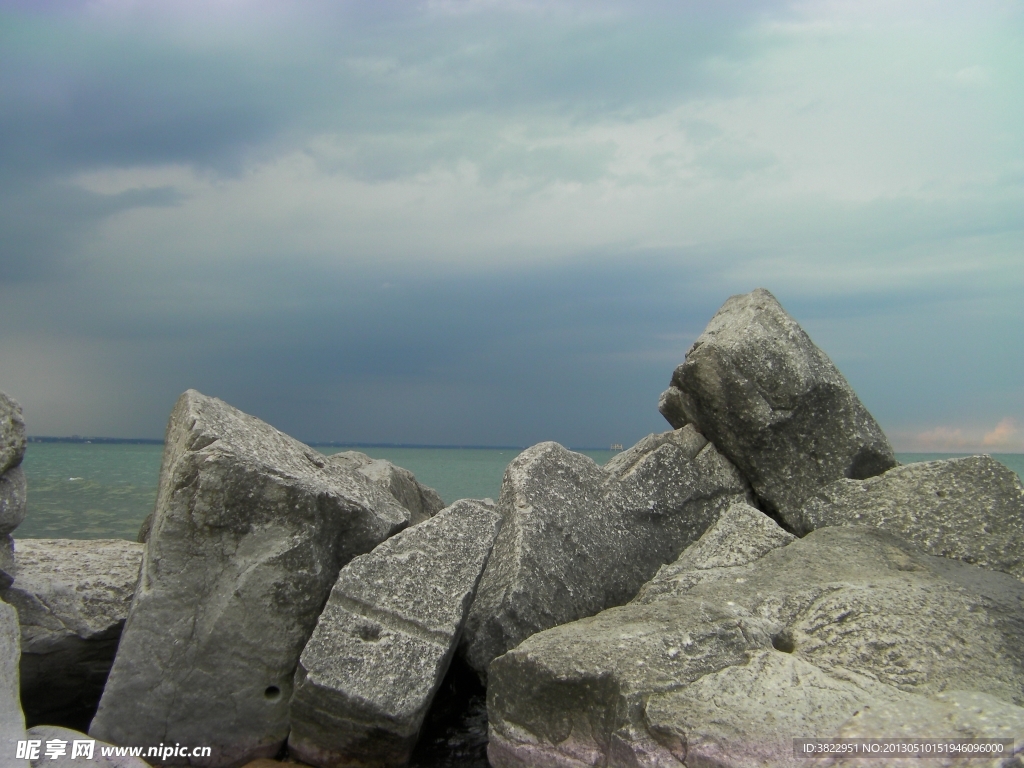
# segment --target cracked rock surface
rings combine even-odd
[[[408,762],[427,710],[448,668],[502,519],[490,504],[463,499],[427,521],[393,536],[368,554],[355,558],[341,571],[320,620],[300,659],[291,707],[290,752],[301,760],[319,766],[351,765],[400,766]]]
[[[111,743],[125,745],[176,743],[211,746],[213,757],[196,765],[233,765],[276,754],[289,733],[288,706],[296,663],[342,565],[408,525],[411,513],[364,476],[334,470],[320,453],[221,401],[190,390],[180,397],[169,420],[154,519],[145,548],[139,581],[110,675],[89,734]]]
[[[602,468],[589,458],[548,441],[526,450],[511,462],[504,477],[498,507],[505,520],[470,612],[463,641],[463,653],[469,664],[484,678],[490,662],[536,632],[597,613],[606,608],[628,602],[661,565],[673,561],[686,546],[700,537],[735,500],[750,500],[750,489],[733,465],[689,424],[680,430],[649,436]]]
[[[759,288],[751,293],[730,297],[718,311],[673,374],[670,389],[661,397],[661,410],[674,427],[684,419],[696,426],[749,480],[759,500],[793,529],[801,506],[815,489],[841,478],[863,479],[877,475],[896,465],[895,455],[883,432],[834,364],[768,291]]]
[[[862,527],[825,527],[790,543],[757,518],[758,511],[734,507],[730,512],[750,518],[746,523],[724,520],[738,535],[721,537],[715,547],[690,555],[690,567],[664,568],[633,603],[535,635],[491,664],[488,693],[490,732],[489,759],[495,768],[518,766],[751,766],[798,766],[807,762],[793,756],[793,737],[829,737],[865,706],[879,707],[953,690],[979,690],[1007,704],[1024,705],[1024,585],[1008,575],[925,554],[894,536]],[[716,564],[706,556],[712,551],[732,553]],[[760,527],[762,542],[750,544],[751,531]]]

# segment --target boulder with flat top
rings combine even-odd
[[[343,567],[315,630],[300,658],[291,706],[290,753],[301,761],[325,768],[342,765],[402,766],[408,761],[427,710],[447,670],[502,519],[491,505],[463,499],[430,519],[400,533]]]
[[[319,452],[219,400],[191,390],[182,395],[170,416],[152,528],[144,552],[139,580],[111,672],[89,733],[117,745],[176,743],[211,746],[212,756],[191,761],[207,767],[240,765],[249,760],[276,755],[288,735],[293,673],[341,566],[410,524],[410,513],[374,483],[357,473],[339,472]],[[165,764],[183,762],[171,756]]]
[[[21,700],[29,725],[44,723],[72,723],[86,729],[98,703],[113,661],[137,582],[143,545],[123,540],[50,540],[20,539],[16,541],[17,579],[2,597],[17,609],[21,636]]]
[[[818,490],[807,500],[797,520],[801,534],[824,526],[845,525],[867,525],[891,532],[913,542],[930,554],[951,558],[1024,578],[1024,486],[1016,473],[989,456],[972,456],[948,460],[914,463],[892,469],[879,476],[865,480],[839,480]]]
[[[759,288],[751,293],[731,297],[718,311],[673,374],[670,388],[662,397],[662,409],[673,426],[685,417],[737,466],[750,483],[762,506],[794,529],[802,506],[816,489],[842,478],[864,479],[881,474],[896,465],[895,455],[885,435],[834,364],[768,291]]]

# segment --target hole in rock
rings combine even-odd
[[[380,638],[381,629],[379,625],[367,622],[368,623],[360,623],[356,629],[358,635],[363,641],[372,642],[378,641]]]
[[[281,691],[279,687],[272,685],[265,688],[264,695],[267,700],[274,701],[280,698],[281,694]]]
[[[411,757],[409,768],[489,768],[486,755],[487,733],[486,691],[476,674],[460,657],[455,656],[425,718],[419,739]]]
[[[793,653],[795,649],[795,641],[789,633],[785,632],[782,632],[771,637],[773,647],[777,650],[786,653]]]

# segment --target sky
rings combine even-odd
[[[900,451],[1024,452],[1024,7],[1018,2],[716,2],[471,0],[331,2],[0,1],[0,388],[22,403],[29,434],[160,438],[177,395],[190,387],[222,399],[307,442],[524,446],[551,439],[576,448],[629,444],[666,426],[656,402],[689,346],[728,296],[767,287],[834,361]]]

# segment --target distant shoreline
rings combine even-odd
[[[330,441],[326,442],[311,442],[305,443],[312,447],[345,448],[373,448],[396,449],[401,448],[420,449],[479,450],[525,450],[526,446],[498,445],[457,445],[402,443],[376,443]],[[28,443],[51,443],[134,444],[162,445],[164,441],[160,439],[83,436],[27,436]],[[1024,452],[996,451],[962,452],[920,451],[906,451],[896,450],[897,454],[926,456],[931,455],[953,457],[985,454],[989,455],[1024,456]],[[590,447],[566,446],[575,451],[606,451],[619,449],[611,449],[606,446]]]

